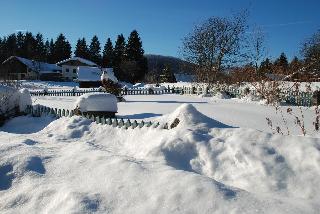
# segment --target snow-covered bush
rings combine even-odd
[[[20,91],[14,88],[6,86],[0,86],[0,123],[2,123],[9,117],[23,113],[26,109],[27,106],[32,104],[31,97],[29,91],[26,89],[21,89]]]
[[[219,91],[215,93],[212,97],[214,99],[230,99],[231,97],[224,91]]]
[[[88,93],[79,97],[76,102],[74,106],[74,108],[76,111],[76,113],[91,112],[112,112],[116,113],[118,109],[117,106],[117,99],[115,95],[107,93]]]
[[[120,97],[121,95],[121,86],[118,82],[117,78],[113,75],[113,72],[106,72],[104,70],[101,76],[101,81],[104,88],[106,92],[113,94],[116,96]]]
[[[20,112],[25,112],[25,111],[27,107],[27,106],[32,105],[32,101],[31,96],[29,90],[25,89],[21,89],[19,92],[19,106]]]

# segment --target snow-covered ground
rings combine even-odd
[[[269,126],[268,126],[266,118],[270,118],[273,123],[273,126],[280,126],[283,132],[287,133],[286,125],[284,125],[282,117],[279,110],[277,114],[274,107],[270,106],[262,105],[257,102],[252,102],[239,99],[218,99],[207,97],[188,96],[176,95],[133,95],[131,96],[125,96],[126,102],[118,103],[118,117],[140,120],[151,120],[156,117],[169,113],[173,111],[182,104],[186,103],[194,106],[202,113],[213,119],[217,120],[234,127],[249,128],[255,129],[266,132],[272,132]],[[33,97],[33,103],[56,108],[62,108],[72,110],[77,97],[60,97],[43,96],[39,97]],[[298,135],[302,134],[300,129],[294,122],[294,117],[293,117],[286,113],[288,107],[282,107],[283,114],[288,124],[290,134]],[[315,118],[315,114],[313,109],[302,107],[303,114],[306,122],[306,129],[312,134],[314,130],[312,123]],[[295,114],[300,115],[300,109],[297,107],[291,107],[295,113]]]
[[[10,120],[0,128],[0,213],[236,213],[318,213],[320,206],[320,134],[314,130],[313,123],[316,117],[313,108],[284,106],[277,112],[274,107],[245,99],[226,99],[223,95],[212,97],[177,95],[125,95],[126,102],[118,103],[118,117],[136,120],[154,121],[171,124],[177,117],[180,121],[177,127],[169,130],[151,128],[133,129],[114,128],[107,125],[99,125],[81,117],[63,118],[21,116]],[[32,103],[56,108],[73,109],[78,97],[33,96]],[[293,113],[305,122],[308,137],[303,137],[299,126],[294,123],[294,117],[286,112],[289,107]],[[283,133],[290,132],[290,137],[272,133],[266,119],[270,117],[273,127],[280,126]],[[62,89],[75,87],[75,85],[59,85],[54,82],[52,86],[40,82],[37,87]]]
[[[22,87],[26,88],[30,90],[39,90],[47,88],[50,90],[68,90],[79,87],[79,84],[76,82],[59,82],[47,81],[27,80],[19,81],[19,82],[22,86]],[[194,86],[199,87],[203,87],[206,85],[204,84],[198,84],[190,82],[185,82],[179,81],[181,82],[173,83],[161,83],[161,85],[166,87],[168,86],[173,87],[190,87]],[[320,82],[314,82],[310,84],[312,92],[313,91],[318,90],[320,89]],[[293,87],[294,82],[282,82],[282,84],[284,88],[288,88]],[[302,82],[300,87],[301,91],[307,91],[306,86],[309,84],[307,83]],[[137,88],[133,85],[129,83],[121,82],[122,85],[126,85],[128,89],[129,88]],[[140,84],[139,88],[148,87],[150,85],[142,83],[138,83]],[[241,88],[245,88],[249,86],[245,84],[243,84]]]
[[[21,84],[21,87],[26,88],[29,90],[40,90],[44,89],[55,90],[69,90],[79,86],[80,85],[76,82],[61,82],[47,81],[29,80],[23,80],[18,82]]]
[[[48,124],[52,119],[24,117],[14,119],[1,128],[0,135],[0,207],[1,213],[176,213],[318,213],[320,206],[320,143],[318,138],[304,137],[288,137],[270,134],[247,128],[234,128],[205,116],[199,112],[190,104],[173,103],[174,98],[157,96],[170,102],[157,101],[162,112],[168,106],[166,111],[179,107],[172,112],[155,120],[170,122],[179,117],[180,123],[176,128],[168,130],[147,128],[130,130],[115,128],[104,125],[98,125],[80,117],[60,118]],[[127,103],[132,108],[139,105],[133,99],[139,99],[140,106],[146,104],[151,97],[135,97]],[[231,115],[220,115],[231,120]]]

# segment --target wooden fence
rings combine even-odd
[[[158,122],[150,122],[152,121],[146,122],[145,121],[137,122],[136,120],[132,121],[129,119],[117,118],[113,118],[102,116],[98,116],[91,114],[81,113],[83,114],[79,115],[90,120],[97,123],[97,124],[108,125],[114,127],[129,129],[129,128],[133,129],[138,128],[154,128],[169,129],[168,123],[162,125]],[[75,115],[73,110],[69,110],[54,108],[50,108],[45,106],[37,105],[35,106],[28,106],[26,110],[26,113],[35,117],[37,117],[49,115],[53,116],[57,118],[64,117],[71,117]]]
[[[213,89],[212,91],[205,87],[171,87],[173,88],[168,87],[164,89],[122,89],[121,94],[124,95],[150,95],[173,94],[190,95],[201,94],[209,94],[213,95],[217,92]],[[290,91],[286,92],[283,92],[283,97],[281,101],[289,105],[307,106],[308,107],[312,106],[312,98],[313,94],[308,92],[302,92],[296,93]],[[85,89],[83,90],[62,90],[40,91],[36,91],[30,92],[32,96],[80,96],[87,93],[98,92],[106,92],[98,89]],[[244,95],[244,91],[237,88],[230,86],[228,86],[221,89],[227,92],[233,97],[239,98]],[[252,94],[256,95],[258,93],[254,90],[250,90]]]

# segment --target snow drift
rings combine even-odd
[[[179,117],[180,123],[176,128],[168,130],[147,128],[126,130],[92,123],[88,120],[77,117],[59,119],[51,123],[42,131],[26,135],[17,135],[10,133],[0,132],[0,209],[5,212],[68,213],[247,213],[317,213],[320,207],[320,141],[316,138],[276,136],[250,129],[232,128],[201,114],[191,105],[182,105],[176,111],[157,120],[170,122]]]

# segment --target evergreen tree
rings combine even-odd
[[[52,57],[53,55],[53,60],[55,63],[71,57],[71,46],[69,42],[68,42],[63,34],[60,34],[57,38],[54,44],[53,52]]]
[[[280,57],[274,62],[275,70],[276,73],[287,74],[288,70],[288,68],[289,64],[286,56],[285,53],[281,53]]]
[[[89,50],[87,45],[86,42],[85,38],[81,38],[83,39],[78,39],[76,46],[76,48],[74,52],[74,55],[77,57],[79,57],[87,59],[89,58]]]
[[[54,42],[52,38],[50,41],[50,43],[47,39],[45,46],[46,46],[46,54],[47,62],[50,63],[56,63],[54,59],[54,55],[53,57],[54,51]]]
[[[144,56],[144,52],[141,39],[137,31],[133,30],[130,35],[128,39],[128,43],[126,47],[126,59],[129,61],[135,61],[136,63],[136,67],[131,70],[126,71],[125,73],[133,72],[134,73],[127,76],[132,76],[132,79],[128,80],[131,82],[135,82],[143,79],[146,74],[148,70],[147,64],[147,60]]]
[[[272,64],[269,58],[266,58],[265,60],[261,62],[260,66],[258,71],[259,71],[260,74],[271,73],[272,73]]]
[[[160,76],[160,81],[163,82],[172,83],[176,82],[176,79],[173,72],[172,73],[171,66],[168,64],[167,63],[164,67],[163,71],[162,69],[162,74]]]
[[[135,29],[134,31],[132,31],[128,39],[127,47],[126,48],[126,52],[127,60],[132,61],[138,61],[142,59],[143,57],[144,51],[142,47],[142,43],[138,33]]]
[[[101,64],[101,56],[100,52],[101,50],[100,43],[97,36],[96,35],[92,38],[89,48],[89,59],[99,65]]]
[[[110,38],[108,38],[104,47],[103,53],[102,64],[103,67],[112,67],[113,65],[113,45]]]
[[[22,50],[23,50],[23,57],[30,59],[34,59],[35,55],[36,43],[36,41],[32,33],[30,32],[26,32],[25,36]]]
[[[1,64],[4,60],[6,60],[5,48],[5,44],[6,42],[5,38],[0,38],[0,66]]]
[[[34,60],[41,61],[45,61],[46,59],[46,49],[44,41],[43,36],[42,34],[38,33],[35,38],[36,45],[35,48],[35,53]]]
[[[118,36],[115,45],[113,53],[113,64],[115,72],[116,77],[121,80],[125,80],[125,75],[121,68],[121,64],[125,61],[126,43],[126,42],[124,37],[123,34],[119,35]]]
[[[23,54],[26,52],[22,49],[24,48],[24,43],[25,37],[23,33],[19,31],[16,36],[17,40],[17,56],[23,57]]]
[[[298,58],[298,57],[295,56],[290,63],[289,67],[290,73],[294,73],[300,70],[301,69],[303,64],[302,63]]]
[[[16,35],[14,34],[9,35],[6,39],[6,42],[4,46],[4,50],[6,55],[6,59],[7,58],[11,56],[15,56],[17,53],[17,46]]]

